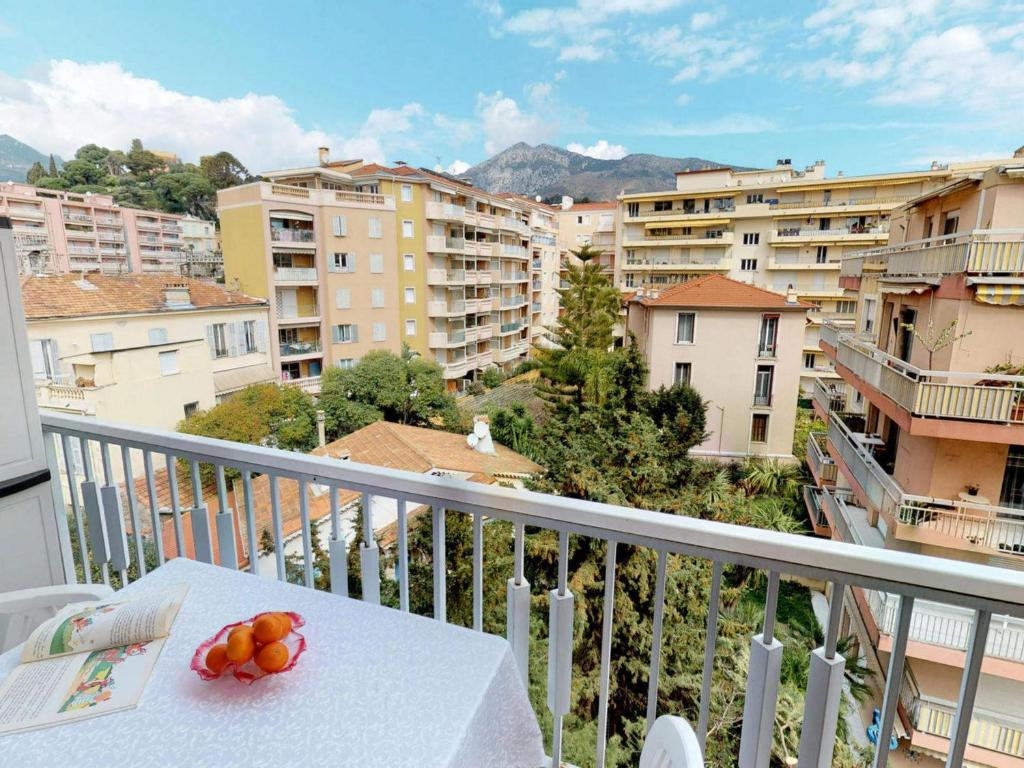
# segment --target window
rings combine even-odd
[[[242,332],[243,354],[250,354],[257,352],[256,327],[256,323],[252,320],[242,322]]]
[[[414,224],[412,220],[403,220],[402,225],[402,234],[403,238],[414,238]]]
[[[635,217],[639,216],[639,202],[632,202],[627,204],[627,215],[631,217]]]
[[[101,333],[97,334],[91,334],[90,338],[91,344],[91,351],[96,352],[111,351],[113,348],[113,342],[112,333]]]
[[[400,198],[402,202],[411,202],[413,197],[412,192],[412,185],[404,184],[400,188]]]
[[[803,354],[803,365],[804,369],[811,370],[815,369],[816,359],[816,355],[812,352],[808,352]]]
[[[404,302],[407,304],[415,304],[416,300],[416,291],[414,287],[406,287],[403,292],[404,294]]]
[[[337,215],[332,217],[332,233],[336,236],[347,236],[347,217],[343,215]]]
[[[752,415],[751,430],[751,442],[763,443],[767,442],[769,415],[762,413]]]
[[[344,288],[336,289],[336,307],[339,309],[351,309],[351,293],[350,289]]]
[[[287,381],[295,380],[301,378],[301,365],[296,362],[292,363],[282,363],[281,368],[281,372],[282,380]]]
[[[355,272],[356,258],[355,254],[334,252],[332,256],[329,267],[331,272]]]
[[[281,344],[292,344],[297,343],[299,339],[298,334],[298,329],[292,328],[283,328],[279,330],[279,340]]]
[[[415,271],[415,258],[414,254],[403,254],[403,266],[405,271]]]
[[[54,380],[59,371],[59,366],[56,351],[56,342],[51,339],[43,340],[30,340],[30,351],[34,378],[40,380]]]
[[[654,201],[653,205],[653,209],[655,212],[668,211],[672,210],[672,200],[661,200],[659,201]]]
[[[405,336],[416,336],[417,332],[417,323],[415,319],[405,320]]]
[[[208,338],[214,358],[219,358],[228,356],[229,352],[227,340],[226,324],[221,323],[208,326]]]
[[[386,340],[386,324],[382,322],[374,322],[372,328],[372,340],[378,342]]]
[[[694,313],[680,313],[677,315],[676,344],[693,343],[694,335],[695,316]]]
[[[151,328],[148,332],[149,343],[152,345],[167,344],[168,337],[166,328]]]
[[[160,371],[162,376],[167,376],[179,373],[178,362],[178,354],[177,350],[172,350],[159,353],[159,357]]]
[[[674,369],[673,382],[675,385],[684,384],[690,384],[691,378],[691,363],[687,362],[675,362]]]
[[[870,298],[865,298],[863,306],[864,330],[867,333],[873,333],[874,329],[874,322],[876,303],[876,299]]]
[[[748,204],[763,203],[763,193],[753,193],[746,196],[746,201]]]
[[[371,288],[371,308],[382,308],[384,305],[384,288]]]
[[[376,274],[383,273],[384,269],[383,262],[383,255],[379,253],[374,254],[370,254],[369,258],[370,268],[370,272]]]
[[[760,233],[754,232],[756,233],[743,233],[743,245],[755,245],[759,244]]]
[[[378,217],[369,217],[368,222],[368,236],[371,238],[382,238],[382,228],[381,219]]]
[[[759,356],[775,356],[776,351],[777,337],[779,319],[779,315],[762,315],[758,347],[758,352]]]
[[[772,393],[774,373],[774,366],[770,365],[758,365],[756,370],[754,400],[754,406],[770,406],[772,401]]]
[[[355,324],[332,325],[332,343],[352,343],[358,341],[358,326]]]
[[[959,223],[959,210],[947,212],[944,217],[943,229],[942,234],[947,235],[955,234],[957,232]]]
[[[821,264],[826,263],[828,254],[828,246],[820,245],[816,247],[816,263]]]
[[[852,300],[838,300],[836,303],[836,313],[841,314],[854,314],[856,311],[856,301]]]
[[[184,415],[186,419],[189,418],[197,412],[199,408],[199,404],[198,401],[195,401],[184,404]]]
[[[741,259],[740,266],[741,271],[757,271],[757,266],[758,260],[755,258],[745,258]]]
[[[354,367],[355,361],[353,358],[345,358],[336,360],[336,367],[343,369],[349,369]]]

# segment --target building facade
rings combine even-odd
[[[983,168],[983,163],[938,166],[926,171],[826,178],[823,160],[798,172],[789,160],[779,160],[773,169],[738,172],[728,168],[681,172],[676,175],[676,190],[623,195],[619,197],[614,279],[625,292],[645,287],[661,288],[708,273],[720,274],[780,293],[794,289],[800,299],[814,305],[803,345],[801,388],[808,397],[816,379],[836,379],[832,366],[818,348],[818,331],[823,318],[851,319],[856,313],[856,297],[845,292],[838,283],[840,263],[845,255],[888,242],[891,211],[911,198]]]
[[[1024,161],[998,164],[914,198],[892,213],[889,245],[853,255],[842,262],[840,284],[856,296],[858,313],[848,322],[830,321],[822,328],[821,347],[841,378],[838,382],[817,382],[813,402],[828,431],[808,438],[808,463],[816,481],[804,494],[817,533],[860,544],[1015,568],[1024,568],[1024,326]],[[902,752],[923,755],[926,765],[939,765],[945,758],[973,614],[928,601],[914,603],[900,708]],[[1024,621],[994,615],[982,672],[965,764],[987,766],[1024,766]],[[848,626],[883,677],[895,629],[898,597],[868,590],[852,590],[847,594]]]
[[[358,191],[348,174],[324,167],[268,173],[273,182],[258,182],[218,191],[218,201],[226,285],[270,302],[270,347],[277,376],[317,394],[324,366],[349,367],[371,350],[400,351],[395,200],[392,196]]]
[[[25,274],[83,272],[126,273],[181,272],[186,253],[182,230],[182,216],[119,206],[110,195],[45,189],[14,182],[0,183],[0,213],[11,218],[20,273]]]
[[[616,201],[577,203],[570,197],[565,196],[558,210],[559,237],[562,248],[569,252],[578,250],[587,244],[599,252],[598,260],[602,267],[602,271],[612,280],[616,280],[616,220],[618,205]],[[567,259],[572,260],[571,253],[567,253]]]
[[[791,461],[800,373],[800,350],[809,305],[797,300],[717,275],[708,275],[658,291],[645,288],[627,303],[627,327],[641,347],[649,369],[649,386],[653,389],[688,382],[707,399],[707,439],[691,454],[729,459],[754,455]]]

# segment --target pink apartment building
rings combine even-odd
[[[0,214],[11,219],[20,272],[27,273],[103,272],[108,273],[137,272],[179,272],[186,255],[180,215],[123,207],[117,204],[110,195],[52,190],[15,182],[0,183]]]

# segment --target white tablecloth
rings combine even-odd
[[[22,767],[67,764],[80,768],[145,768],[151,766],[317,766],[373,768],[467,767],[536,768],[544,762],[540,732],[506,640],[390,609],[178,558],[125,589],[126,595],[188,581],[190,590],[137,709],[26,733],[0,736],[0,766]],[[245,686],[229,678],[205,683],[188,667],[195,647],[223,625],[268,610],[291,610],[303,614],[308,648],[292,671]],[[18,648],[0,656],[0,678],[16,666]]]

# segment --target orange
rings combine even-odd
[[[239,624],[231,629],[228,633],[227,638],[230,640],[231,637],[241,632],[252,632],[252,627],[246,624]]]
[[[245,631],[236,632],[229,636],[226,651],[227,658],[232,662],[239,665],[245,664],[252,658],[256,650],[256,643],[251,627],[245,627]]]
[[[212,673],[220,675],[229,663],[226,644],[221,643],[212,646],[206,654],[205,661],[207,667]]]
[[[267,644],[260,648],[255,658],[255,662],[258,667],[265,672],[277,672],[284,668],[288,662],[289,658],[289,652],[287,647],[284,643],[275,641]]]
[[[284,631],[284,626],[277,614],[267,613],[258,617],[253,624],[253,633],[257,642],[261,644],[271,643],[281,639],[288,633]]]
[[[289,615],[283,612],[277,612],[273,614],[281,624],[282,632],[279,639],[282,639],[288,636],[292,630],[292,621]]]

